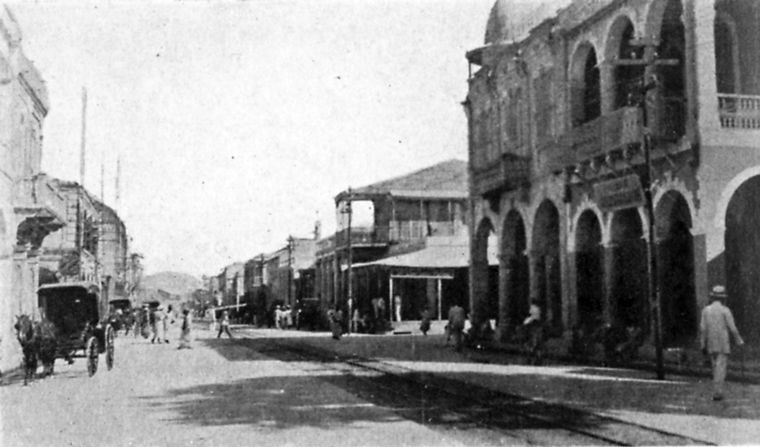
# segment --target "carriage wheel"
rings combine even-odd
[[[96,336],[92,336],[88,338],[85,347],[85,355],[87,359],[87,366],[88,374],[91,378],[97,371],[98,359],[98,342]]]
[[[109,371],[113,368],[114,358],[114,344],[115,332],[112,326],[108,326],[106,333],[105,341],[106,347],[106,360],[107,368]]]

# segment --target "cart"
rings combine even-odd
[[[38,297],[39,305],[47,319],[56,327],[58,346],[56,357],[70,360],[75,356],[81,356],[86,359],[89,376],[93,376],[97,371],[99,355],[105,353],[107,369],[111,371],[114,361],[114,329],[108,321],[107,308],[107,303],[102,303],[97,285],[89,283],[80,282],[76,283],[60,283],[43,285],[38,290]]]
[[[134,318],[131,300],[127,298],[111,299],[109,305],[109,320],[117,334],[119,330],[123,328],[127,331],[132,328]]]

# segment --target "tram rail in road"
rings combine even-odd
[[[377,405],[391,408],[402,417],[427,425],[449,425],[462,428],[479,428],[494,431],[506,437],[531,444],[612,445],[715,445],[709,442],[680,434],[626,421],[564,404],[551,403],[497,390],[427,372],[423,373],[373,359],[338,354],[332,351],[282,340],[267,339],[266,347],[260,346],[254,347],[258,352],[274,358],[285,356],[292,360],[294,356],[304,361],[319,362],[324,368],[343,375],[352,393]]]

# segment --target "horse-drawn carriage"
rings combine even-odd
[[[125,329],[125,334],[127,334],[134,324],[134,318],[131,299],[126,298],[122,298],[118,299],[112,299],[109,303],[109,320],[117,334],[120,329]]]
[[[105,353],[106,364],[108,369],[112,368],[114,360],[114,330],[108,320],[107,310],[101,301],[98,287],[92,283],[60,283],[43,285],[38,290],[39,307],[44,311],[45,318],[54,325],[57,335],[57,347],[56,358],[64,358],[69,360],[80,351],[87,360],[87,369],[90,376],[94,375],[97,370],[99,354]]]

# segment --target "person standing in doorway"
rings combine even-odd
[[[394,301],[395,317],[397,322],[401,322],[402,320],[401,316],[402,310],[402,300],[399,294],[394,297]]]
[[[728,357],[730,353],[730,336],[733,336],[736,345],[740,347],[745,344],[736,327],[732,313],[722,302],[728,297],[724,286],[716,285],[710,293],[710,304],[704,308],[701,315],[700,330],[700,343],[703,353],[709,355],[713,374],[713,400],[723,400]]]
[[[228,311],[222,311],[217,339],[221,337],[222,333],[226,333],[229,338],[234,338],[230,331],[230,323]]]

